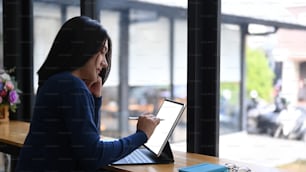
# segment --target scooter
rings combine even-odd
[[[289,135],[289,139],[294,139],[301,140],[305,142],[306,142],[306,115],[304,115],[299,118],[301,119],[298,119],[296,125],[292,131],[291,131]]]
[[[298,107],[290,107],[285,110],[281,112],[277,119],[278,125],[278,127],[275,132],[273,136],[276,138],[282,138],[298,140],[305,140],[306,142],[306,110],[302,108]]]
[[[301,108],[300,107],[302,114],[297,118],[296,123],[294,127],[291,131],[288,136],[289,139],[302,140],[306,142],[306,110]]]
[[[279,126],[277,119],[279,115],[282,111],[286,109],[286,103],[285,99],[281,98],[283,99],[275,99],[275,100],[274,104],[253,103],[251,103],[256,101],[252,100],[251,100],[247,108],[248,122],[248,127],[247,129],[248,133],[265,134],[272,136],[273,136],[275,132]]]

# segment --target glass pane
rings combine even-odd
[[[158,8],[148,10],[144,10],[140,8],[134,9],[131,6],[129,17],[129,36],[128,44],[128,56],[129,62],[124,65],[128,65],[128,116],[137,116],[144,112],[148,112],[155,113],[158,109],[163,98],[168,98],[176,100],[180,102],[186,103],[187,65],[187,18],[174,18],[173,23],[168,16],[161,15]],[[120,37],[120,11],[110,10],[101,10],[101,23],[108,31],[112,39],[113,46],[112,61],[112,70],[108,80],[104,86],[103,91],[103,102],[102,109],[101,128],[103,135],[115,137],[121,136],[125,133],[120,133],[119,120],[124,120],[120,113],[118,112],[120,99],[125,98],[119,96],[119,89],[120,79],[119,74],[120,70],[119,65],[120,44],[123,40]],[[180,142],[184,143],[181,149],[185,150],[186,132],[186,112],[185,112],[171,139],[172,144]],[[136,121],[126,121],[128,124],[127,135],[136,131]],[[173,33],[173,45],[170,44],[171,40],[171,33]],[[171,52],[172,50],[173,60],[171,60]],[[173,72],[171,72],[171,66],[173,66]],[[173,30],[169,29],[173,26]],[[187,1],[184,2],[187,6]],[[171,82],[173,85],[171,88]]]
[[[240,44],[241,46],[240,37],[240,30],[238,26],[226,24],[221,24],[221,34],[220,69],[221,67],[220,74],[220,134],[223,134],[233,132],[239,130],[240,124],[239,125],[240,119],[239,111],[240,103],[240,98],[239,100],[240,90],[241,75],[240,64],[241,63],[240,56]]]
[[[119,130],[119,117],[118,113],[119,107],[118,95],[119,75],[119,59],[118,55],[119,51],[119,27],[118,22],[119,24],[120,16],[119,18],[120,13],[115,11],[103,10],[100,18],[102,26],[106,28],[112,40],[112,66],[111,71],[106,83],[103,87],[103,96],[101,122],[101,126],[102,135],[110,137],[117,137],[120,135]]]
[[[56,2],[52,3],[35,2],[33,7],[34,23],[33,21],[34,35],[34,58],[33,62],[34,68],[34,88],[36,93],[38,85],[38,77],[36,73],[46,58],[48,54],[54,39],[63,22],[67,19],[73,16],[80,15],[79,11],[79,7],[75,6],[62,6]],[[48,34],[45,34],[47,30]]]
[[[306,52],[304,48],[305,42],[303,38],[306,34],[306,29],[299,29],[295,26],[305,24],[305,4],[295,3],[291,1],[282,2],[276,1],[270,3],[266,1],[250,1],[254,10],[250,10],[249,2],[243,1],[243,3],[236,1],[222,1],[222,14],[226,14],[232,17],[232,21],[239,20],[236,16],[244,16],[240,23],[245,23],[249,22],[248,17],[255,19],[259,22],[245,27],[234,22],[230,25],[222,23],[221,35],[220,104],[220,141],[219,156],[222,158],[281,168],[291,170],[306,171],[306,141],[306,119],[305,102]],[[281,23],[277,30],[273,25],[276,21]],[[294,27],[287,28],[288,24]],[[267,23],[262,22],[268,20]]]
[[[187,104],[187,19],[178,19],[174,21],[174,70],[173,77],[174,86],[173,90],[174,100]],[[173,134],[172,149],[182,151],[186,151],[187,147],[186,146],[186,138],[187,112],[186,108],[180,121]],[[186,12],[187,10],[186,5],[188,1],[181,1],[182,7],[185,3]],[[177,4],[179,1],[176,1]]]
[[[0,68],[3,68],[3,27],[1,27],[0,30]],[[0,25],[3,26],[3,11],[2,4],[3,6],[2,0],[0,0]]]

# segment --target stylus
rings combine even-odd
[[[138,120],[138,117],[128,117],[129,120]],[[163,121],[165,119],[160,119],[160,121]]]

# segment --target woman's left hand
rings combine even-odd
[[[101,97],[102,95],[102,78],[99,76],[95,82],[87,83],[86,84],[92,94],[96,97]]]

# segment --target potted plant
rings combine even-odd
[[[11,77],[9,73],[3,70],[0,70],[0,122],[5,122],[9,120],[9,111],[16,112],[18,102],[19,103],[20,103],[19,96],[20,90],[18,90],[17,86],[17,82],[15,81],[13,77]]]

